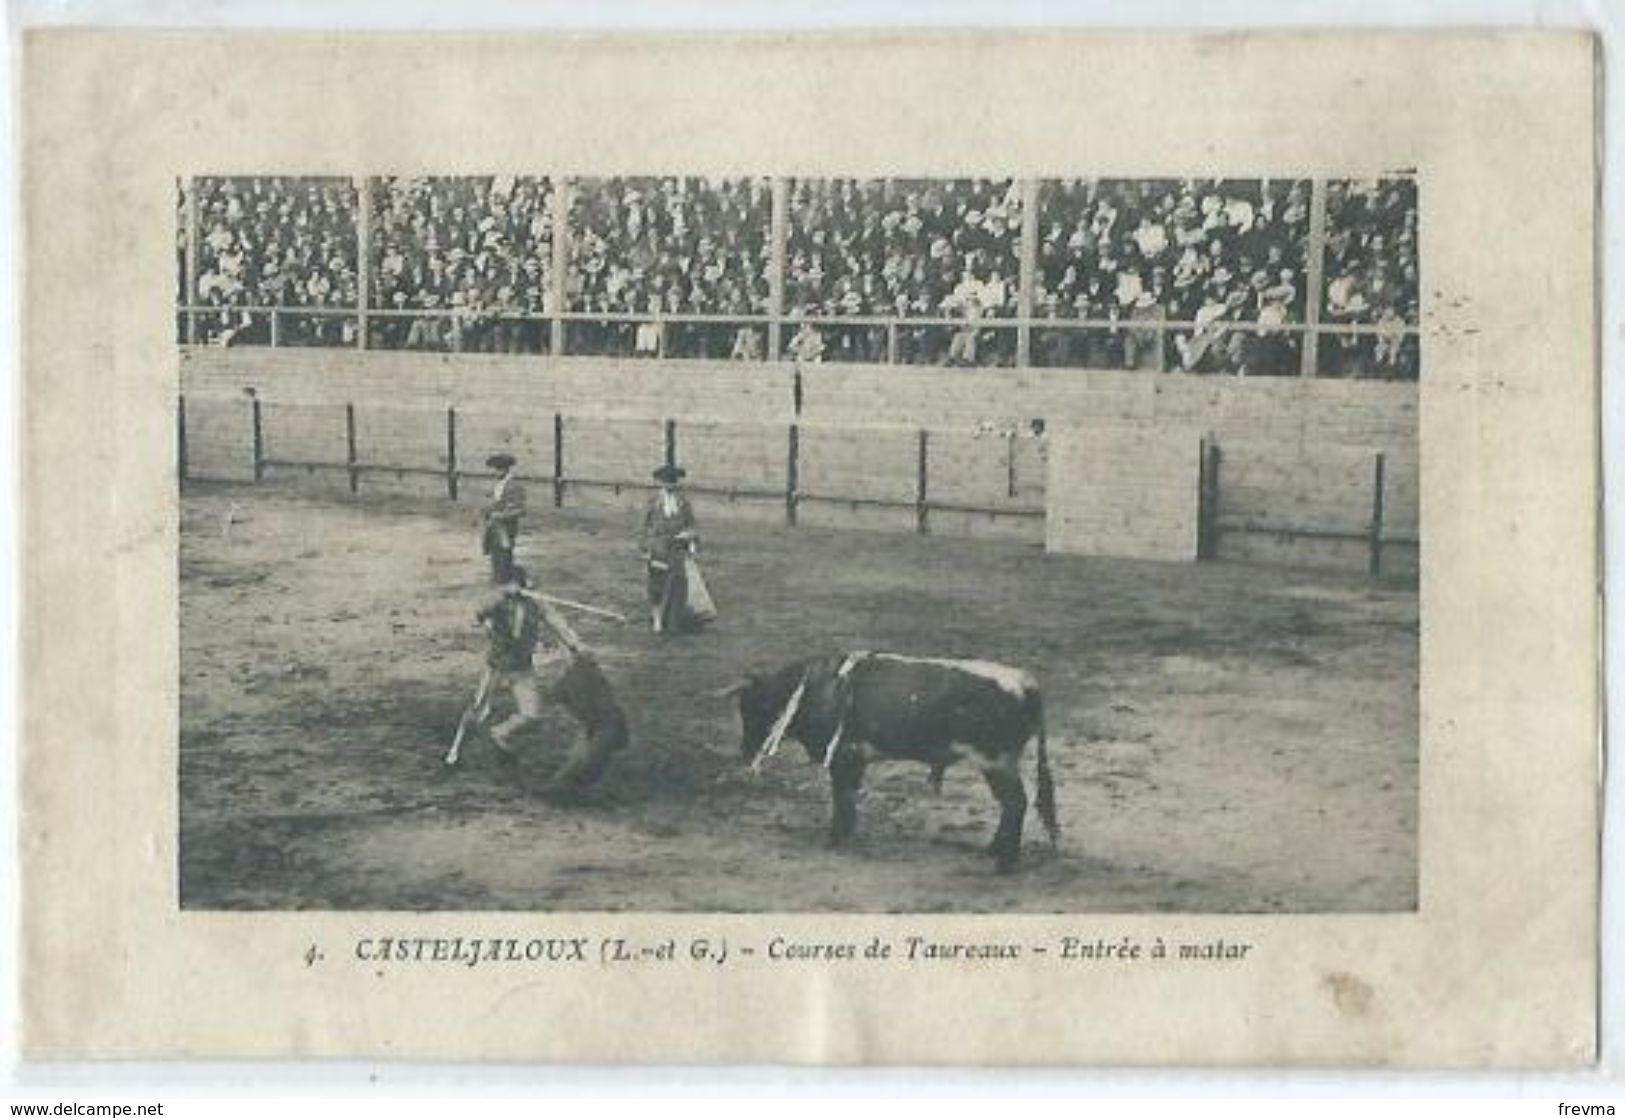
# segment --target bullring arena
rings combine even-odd
[[[178,461],[181,484],[180,900],[186,908],[729,911],[1347,912],[1409,910],[1417,906],[1418,606],[1417,387],[1402,363],[1380,367],[1377,313],[1334,321],[1329,299],[1284,296],[1288,319],[1235,320],[1232,332],[1278,343],[1215,348],[1240,367],[1183,366],[1201,325],[1171,300],[1134,327],[1157,346],[1124,347],[1125,320],[1074,315],[1075,347],[1041,308],[1058,275],[1043,183],[997,189],[1007,227],[949,241],[964,286],[1008,248],[1008,303],[887,318],[839,297],[821,307],[806,294],[840,269],[797,264],[811,209],[805,184],[763,180],[760,209],[719,207],[757,231],[767,305],[661,309],[583,302],[592,221],[627,224],[626,180],[548,184],[544,220],[512,223],[520,188],[445,179],[459,206],[428,204],[426,223],[400,219],[398,180],[368,180],[347,226],[340,180],[193,180],[182,192]],[[740,761],[738,715],[717,689],[810,653],[851,648],[994,660],[1029,670],[1043,689],[1064,834],[1057,849],[1030,825],[1021,872],[999,877],[982,853],[998,813],[980,777],[955,768],[935,794],[918,764],[875,764],[864,787],[856,845],[827,848],[828,778],[793,748],[751,773]],[[483,641],[472,614],[492,591],[473,525],[494,451],[514,454],[531,496],[519,556],[549,593],[627,616],[573,615],[630,717],[633,741],[601,783],[566,803],[539,794],[576,731],[567,715],[549,710],[511,763],[477,740],[458,770],[440,762],[480,672]],[[637,531],[653,465],[684,465],[720,619],[697,636],[661,637],[648,630]],[[495,266],[537,279],[538,309],[453,310],[388,262],[457,243],[461,220]],[[307,231],[311,206],[358,246],[336,256],[323,301],[266,300],[244,276],[289,271],[272,238],[243,232],[259,201]],[[1304,183],[1304,234],[1283,235],[1300,288],[1337,283],[1336,189]],[[706,205],[685,201],[688,223],[653,224],[677,257],[741,235],[705,230]],[[1268,252],[1269,219],[1255,215],[1216,252]],[[1180,202],[1146,204],[1178,241]],[[963,223],[969,211],[950,188],[935,220]],[[1366,268],[1395,238],[1365,230]],[[580,198],[620,189],[606,219]],[[805,347],[809,321],[832,340],[822,353]],[[639,187],[675,209],[668,179]],[[1141,236],[1150,287],[1159,240]],[[708,179],[676,188],[707,198]],[[1267,182],[1249,204],[1270,210]]]

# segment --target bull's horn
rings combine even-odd
[[[720,689],[714,690],[706,693],[708,697],[720,700],[734,697],[743,692],[752,682],[748,679],[743,679]]]

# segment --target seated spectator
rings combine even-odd
[[[730,359],[741,361],[759,361],[763,359],[762,341],[760,329],[754,326],[744,325],[736,329]]]
[[[788,348],[788,356],[796,362],[809,364],[822,362],[825,350],[824,341],[818,329],[810,322],[802,321]]]
[[[1184,370],[1194,372],[1245,371],[1247,331],[1227,329],[1226,323],[1237,318],[1245,305],[1246,295],[1240,291],[1227,291],[1223,283],[1216,281],[1209,285],[1195,319],[1195,330],[1190,336],[1176,338],[1176,344]]]
[[[438,350],[446,347],[448,322],[434,313],[439,311],[439,296],[431,292],[424,295],[422,308],[430,314],[412,319],[405,341],[405,348],[413,350]],[[407,297],[403,291],[403,300]]]
[[[1127,369],[1147,368],[1161,371],[1166,368],[1163,343],[1164,333],[1160,326],[1125,330],[1122,337],[1123,367]],[[1131,321],[1145,323],[1162,323],[1167,316],[1162,292],[1160,288],[1139,286],[1132,302],[1125,306],[1126,317]]]
[[[1379,332],[1376,336],[1374,350],[1374,375],[1390,379],[1402,376],[1401,368],[1405,338],[1405,320],[1397,308],[1391,304],[1384,306],[1378,321]]]
[[[658,298],[651,298],[648,303],[647,311],[652,317],[639,322],[635,330],[634,356],[643,357],[656,357],[660,356],[662,327],[658,317],[661,313],[661,306]]]
[[[954,315],[964,317],[964,325],[954,329],[950,341],[947,364],[957,366],[975,366],[977,362],[977,321],[982,314],[981,285],[972,275],[966,275],[950,296],[945,309]]]

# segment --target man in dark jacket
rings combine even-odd
[[[539,719],[543,704],[541,686],[534,669],[535,651],[549,630],[572,655],[581,656],[588,651],[571,628],[553,608],[528,589],[531,583],[524,568],[514,563],[510,568],[497,597],[479,610],[475,617],[485,629],[489,642],[486,664],[474,702],[466,712],[458,736],[445,760],[449,766],[458,763],[463,732],[469,725],[483,726],[490,716],[493,699],[505,689],[510,693],[516,706],[513,715],[488,729],[491,737],[502,754],[512,756],[511,736]]]
[[[526,510],[526,495],[523,485],[517,476],[515,458],[505,453],[493,455],[486,460],[486,466],[496,472],[497,478],[488,501],[480,509],[482,549],[490,558],[493,581],[498,584],[506,583],[514,565],[513,557],[521,520]]]

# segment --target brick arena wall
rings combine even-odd
[[[1193,429],[1140,422],[1115,425],[1096,423],[1085,426],[1059,425],[1051,448],[1051,492],[1046,520],[1048,549],[1055,551],[1157,560],[1196,560],[1199,550],[1201,434]]]
[[[605,358],[554,359],[522,355],[462,355],[305,348],[199,347],[181,350],[182,392],[236,395],[253,387],[262,399],[295,402],[378,403],[396,407],[443,408],[448,405],[483,411],[580,414],[596,416],[790,422],[793,418],[793,370],[788,366],[699,361],[644,362]]]
[[[518,455],[528,477],[551,480],[555,453],[554,414],[562,415],[569,502],[626,505],[639,501],[650,467],[665,455],[665,420],[674,420],[678,456],[690,470],[702,514],[783,517],[790,424],[798,424],[798,518],[807,523],[908,530],[918,528],[919,432],[926,431],[927,530],[938,534],[992,536],[1039,542],[1045,538],[1049,440],[1032,435],[1031,420],[1082,434],[1140,424],[1197,431],[1219,448],[1219,556],[1349,567],[1365,565],[1378,453],[1384,458],[1384,536],[1414,542],[1419,528],[1417,389],[1408,384],[1269,378],[1240,379],[1110,371],[819,365],[802,369],[800,421],[795,413],[795,368],[782,364],[248,348],[182,349],[181,382],[187,417],[187,463],[191,476],[242,478],[253,475],[251,397],[259,400],[266,474],[344,485],[347,447],[345,404],[353,405],[362,487],[444,492],[449,459],[446,410],[455,408],[458,470],[478,476],[484,456],[501,447]],[[1384,549],[1384,568],[1415,566],[1415,545],[1400,542]],[[327,462],[326,467],[276,465],[285,462]]]
[[[1415,384],[1295,378],[1244,378],[1104,370],[1042,369],[965,369],[910,366],[815,366],[804,371],[804,422],[864,425],[883,415],[886,421],[908,426],[968,430],[983,422],[1024,424],[1031,420],[1182,424],[1213,434],[1218,440],[1255,439],[1277,444],[1343,444],[1396,452],[1415,448],[1418,435],[1417,389]]]

